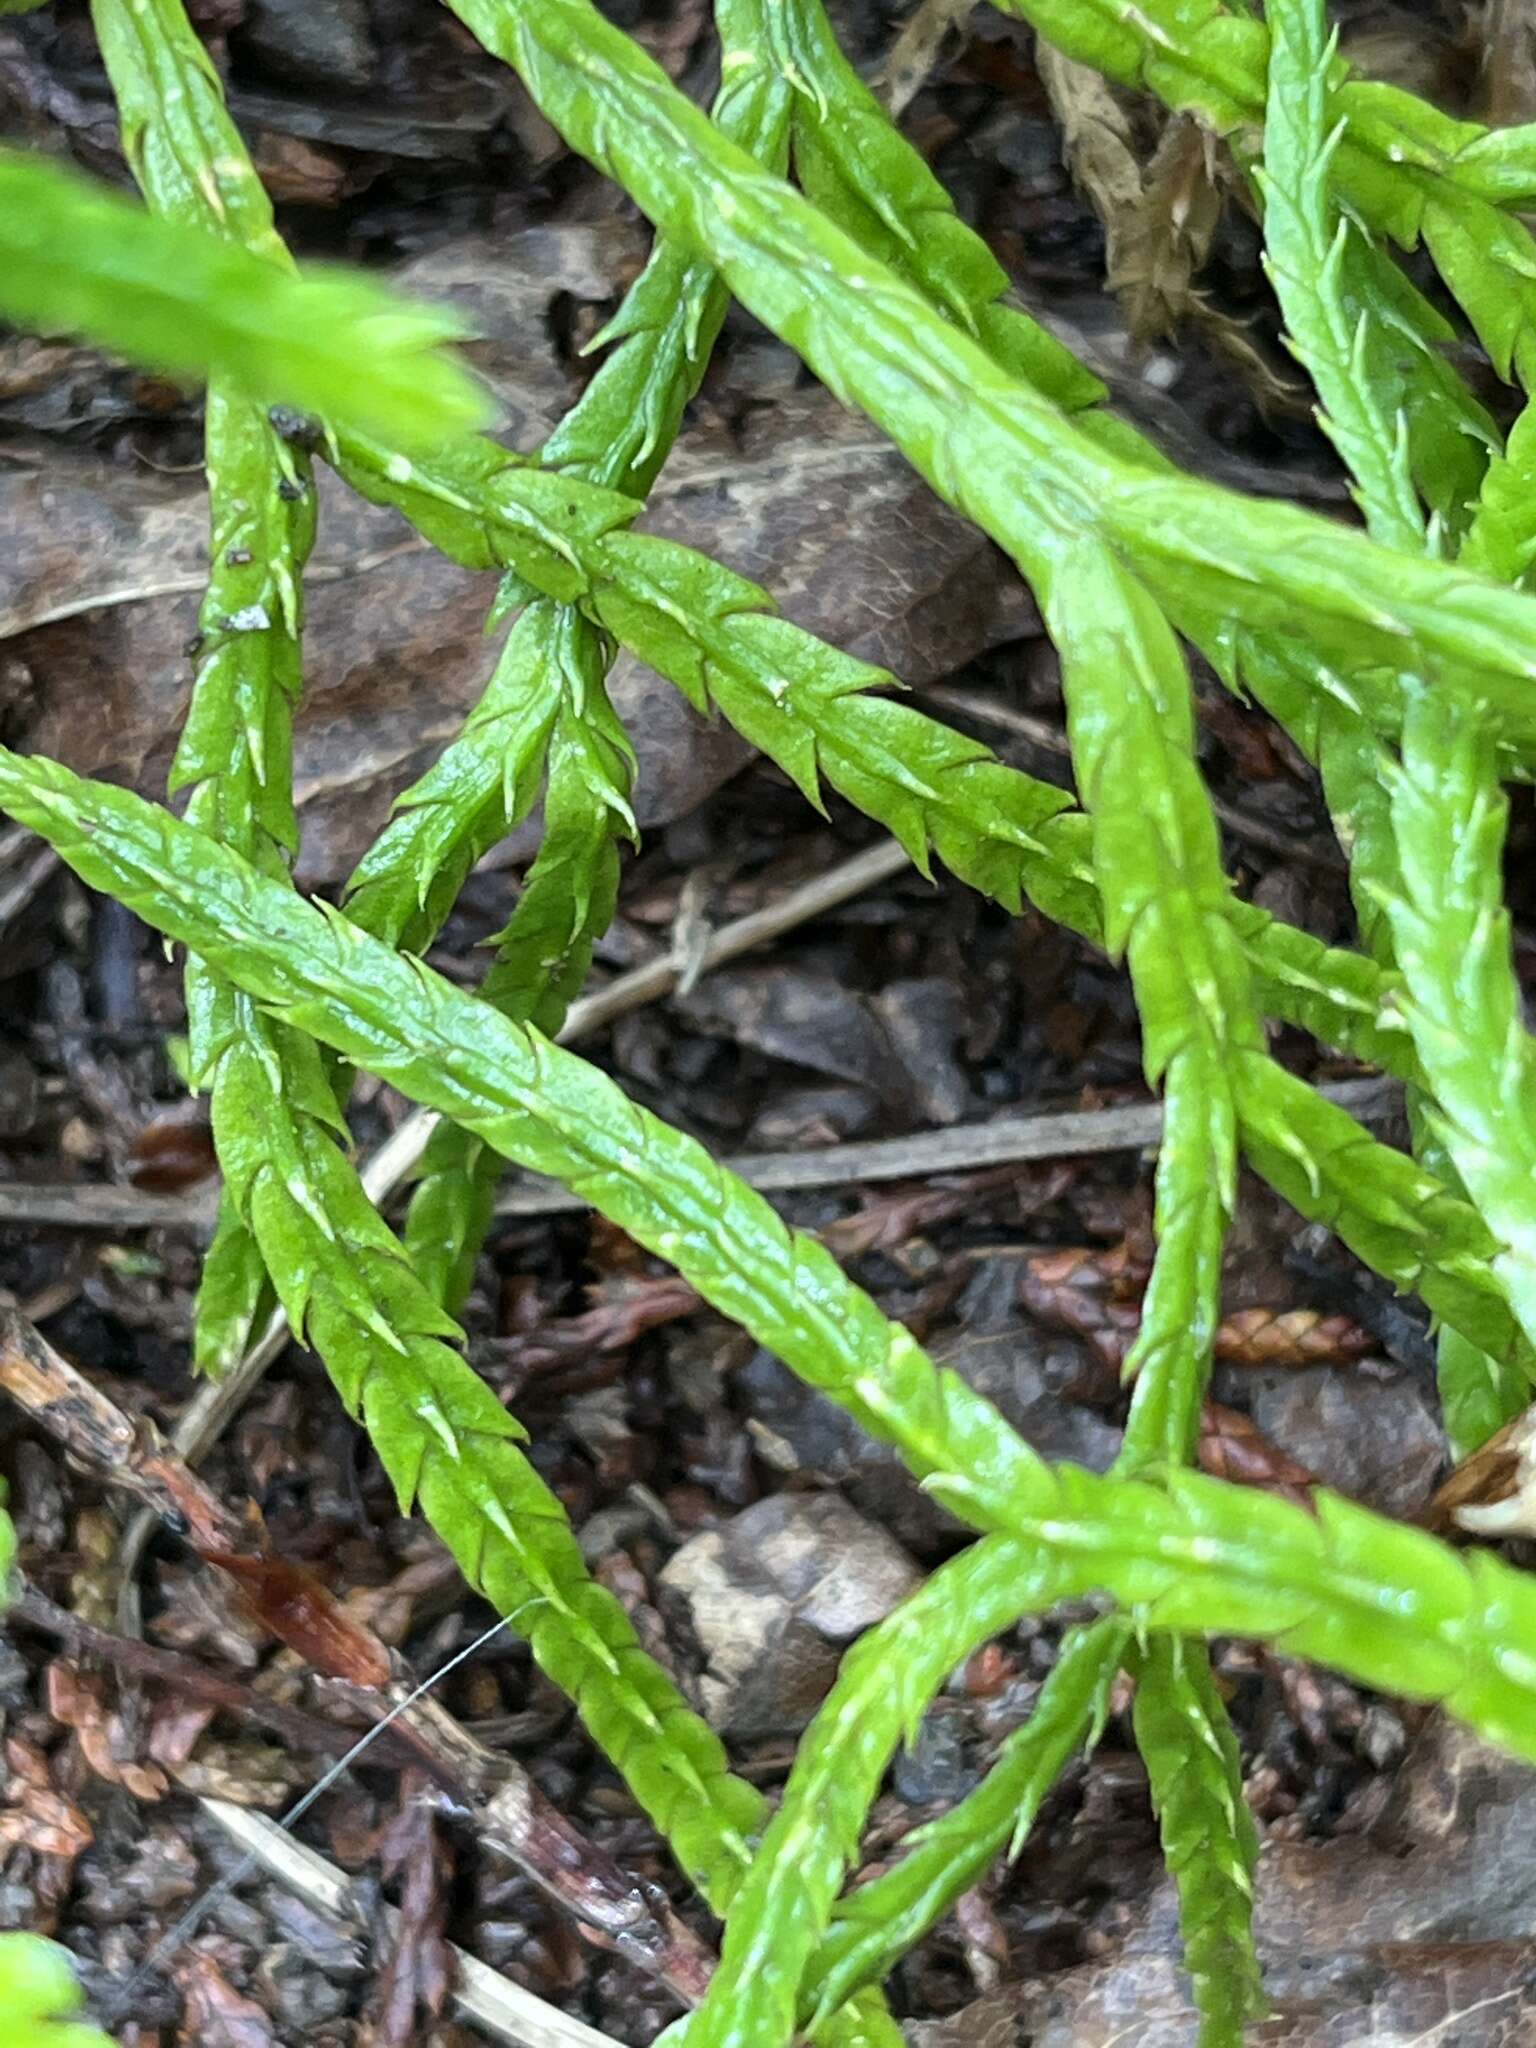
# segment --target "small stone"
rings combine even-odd
[[[832,1685],[843,1647],[890,1613],[922,1580],[908,1553],[835,1494],[779,1494],[686,1541],[660,1574],[660,1593],[671,1612],[687,1620],[705,1663],[697,1684],[700,1707],[714,1727],[741,1737],[790,1732],[804,1729]]]
[[[915,1100],[925,1121],[947,1126],[956,1122],[972,1107],[971,1087],[955,1050],[964,1033],[966,1019],[959,988],[953,980],[936,977],[892,981],[872,1001],[896,1053],[908,1072]]]
[[[981,1775],[967,1756],[968,1715],[956,1711],[954,1702],[938,1701],[923,1718],[912,1746],[899,1752],[892,1770],[892,1784],[897,1794],[910,1805],[955,1804],[975,1787]]]
[[[323,0],[323,4],[297,4],[297,0],[248,0],[240,38],[242,47],[276,78],[301,86],[324,86],[345,91],[363,91],[373,82],[378,66],[378,51],[364,0]]]
[[[1249,1373],[1243,1381],[1254,1422],[1273,1442],[1335,1489],[1380,1513],[1405,1520],[1419,1514],[1427,1504],[1445,1468],[1447,1453],[1442,1426],[1414,1375],[1398,1368],[1372,1372],[1321,1366],[1299,1370],[1266,1369]]]

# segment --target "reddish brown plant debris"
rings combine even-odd
[[[198,1554],[235,1578],[265,1628],[325,1675],[378,1689],[386,1685],[392,1673],[388,1653],[376,1636],[353,1617],[312,1572],[285,1560],[201,1549]]]
[[[1267,1438],[1246,1415],[1208,1400],[1202,1412],[1198,1460],[1201,1469],[1210,1475],[1268,1490],[1305,1506],[1310,1504],[1311,1490],[1319,1483],[1316,1476]]]

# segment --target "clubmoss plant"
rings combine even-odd
[[[196,686],[174,773],[186,815],[0,751],[0,804],[186,951],[193,1066],[211,1097],[226,1200],[198,1304],[198,1362],[222,1370],[275,1298],[367,1431],[401,1501],[431,1521],[474,1586],[520,1629],[724,1925],[718,1974],[672,2037],[694,2048],[895,2047],[881,1980],[999,1853],[1015,1853],[1060,1770],[1098,1735],[1117,1676],[1127,1674],[1206,2044],[1234,2044],[1264,2005],[1250,1921],[1258,1842],[1205,1637],[1241,1633],[1447,1711],[1536,1761],[1536,1584],[1492,1553],[1460,1550],[1320,1491],[1309,1510],[1191,1473],[1240,1163],[1440,1320],[1440,1386],[1453,1442],[1469,1451],[1528,1400],[1536,1377],[1536,1151],[1526,1037],[1500,880],[1505,781],[1536,755],[1536,429],[1528,402],[1504,442],[1443,351],[1454,327],[1400,271],[1388,245],[1425,246],[1499,376],[1536,386],[1536,128],[1492,133],[1347,71],[1318,0],[1271,0],[1265,22],[1212,0],[1006,0],[1059,48],[1226,137],[1263,211],[1268,264],[1292,347],[1353,487],[1365,530],[1192,477],[1108,409],[1100,382],[1009,296],[1006,274],[846,61],[819,0],[717,0],[722,88],[709,116],[585,0],[449,0],[573,146],[620,183],[659,229],[655,255],[603,338],[603,366],[542,450],[511,451],[486,435],[486,400],[446,350],[453,324],[355,277],[295,268],[180,0],[93,0],[142,207],[47,164],[0,152],[0,314],[206,380],[211,562]],[[1166,1123],[1156,1174],[1156,1240],[1120,1461],[1106,1477],[1050,1465],[752,1190],[553,1039],[615,903],[635,759],[605,679],[621,646],[747,737],[816,805],[832,789],[932,865],[1017,912],[1026,901],[1126,962]],[[883,1441],[977,1537],[849,1655],[772,1814],[585,1566],[563,1510],[521,1448],[524,1431],[462,1358],[456,1327],[503,1158],[561,1179]],[[734,295],[1018,562],[1060,655],[1078,803],[902,701],[899,680],[803,632],[725,563],[634,530]],[[296,894],[290,727],[303,676],[301,585],[315,522],[308,449],[487,583],[487,614],[504,637],[481,702],[357,867],[339,911]],[[1351,873],[1362,949],[1332,948],[1235,897],[1195,754],[1188,648],[1262,702],[1315,764]],[[960,1658],[1023,1615],[1091,1594],[1105,1612],[1068,1636],[1036,1708],[979,1787],[866,1887],[844,1890],[887,1762]],[[420,961],[476,860],[543,801],[544,840],[480,991],[455,990]],[[347,1150],[347,1067],[374,1072],[443,1117],[401,1237],[370,1206]],[[1294,1024],[1406,1083],[1415,1149],[1389,1147],[1273,1058],[1270,1021]],[[46,2026],[25,1974],[0,1981],[8,2020],[75,2048],[71,2025]]]
[[[82,1994],[65,1951],[53,1943],[25,1933],[0,1934],[0,2013],[7,2022],[7,2039],[12,2048],[113,2048],[106,2035],[75,2017],[82,2003]]]

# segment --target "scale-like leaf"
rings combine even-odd
[[[543,839],[479,995],[509,1016],[555,1034],[585,978],[595,940],[613,918],[619,879],[618,837],[635,832],[628,797],[635,767],[632,749],[606,695],[605,680],[610,650],[602,634],[577,608],[539,599],[526,608],[513,635],[532,629],[544,656],[535,688],[554,705],[548,730]],[[429,1143],[406,1223],[405,1246],[427,1286],[455,1314],[470,1291],[478,1252],[490,1223],[502,1162],[479,1141],[450,1125],[438,1127]]]
[[[257,405],[215,383],[208,392],[205,438],[211,517],[209,581],[200,613],[199,656],[193,691],[171,774],[171,789],[191,788],[186,817],[275,875],[285,875],[297,843],[292,794],[292,714],[301,689],[301,578],[314,538],[314,490],[307,464],[280,442]],[[271,1305],[265,1265],[255,1240],[226,1193],[201,1276],[194,1323],[194,1363],[216,1377],[234,1365]],[[287,1075],[273,1026],[220,977],[192,957],[186,976],[190,1060],[201,1084],[217,1094],[222,1053],[245,1039],[268,1083],[269,1114],[282,1123],[311,1112],[303,1088]],[[320,1113],[334,1122],[335,1104],[326,1100]]]
[[[1105,549],[1090,544],[1053,559],[1042,593],[1045,621],[1059,652],[1076,776],[1091,821],[1108,947],[1127,956],[1142,1026],[1144,1064],[1151,1083],[1165,1082],[1165,1122],[1157,1175],[1158,1250],[1137,1339],[1125,1368],[1138,1382],[1128,1434],[1137,1461],[1180,1461],[1192,1454],[1219,1311],[1221,1249],[1235,1191],[1237,1160],[1235,1085],[1239,1067],[1268,1057],[1242,950],[1228,916],[1229,897],[1213,817],[1193,759],[1193,715],[1187,670],[1174,636],[1148,595]]]
[[[841,654],[770,612],[767,593],[707,558],[669,541],[635,535],[573,541],[562,570],[577,569],[586,587],[574,591],[566,574],[549,580],[511,510],[529,482],[529,472],[508,466],[485,492],[446,465],[417,463],[406,483],[391,479],[378,449],[348,435],[335,448],[339,472],[368,497],[394,504],[466,566],[483,566],[481,543],[539,587],[558,579],[549,595],[579,596],[607,631],[677,685],[701,710],[716,706],[816,801],[823,778],[889,828],[926,870],[930,845],[961,878],[1016,906],[1025,858],[1038,847],[1034,827],[1068,803],[1064,794],[1005,769],[984,748],[907,707],[869,694],[896,684],[886,672]],[[469,516],[452,532],[436,515],[444,500],[455,500]]]
[[[1043,1801],[1070,1759],[1097,1739],[1131,1630],[1123,1620],[1110,1617],[1069,1634],[1026,1722],[1009,1735],[983,1781],[946,1813],[909,1833],[899,1860],[889,1869],[845,1895],[834,1905],[832,1921],[808,1968],[801,2018],[814,2038],[823,2017],[859,1985],[880,1981],[980,1877],[1001,1850],[1017,1855]]]
[[[997,1536],[985,1538],[945,1564],[845,1655],[833,1689],[800,1741],[779,1808],[769,1824],[727,1921],[720,1961],[702,2005],[665,2035],[670,2048],[789,2048],[811,1960],[827,1929],[839,1888],[857,1852],[864,1821],[886,1768],[903,1737],[913,1741],[926,1708],[951,1671],[986,1640],[1020,1616],[1052,1601],[1059,1568],[1044,1554],[1027,1565],[1021,1545]]]
[[[1361,372],[1386,416],[1404,420],[1410,472],[1419,493],[1434,513],[1442,532],[1454,541],[1463,534],[1500,439],[1497,425],[1445,353],[1460,337],[1450,321],[1420,292],[1388,249],[1375,243],[1358,224],[1345,243],[1338,283],[1349,325],[1361,336]],[[1463,558],[1465,564],[1510,582],[1491,562]]]
[[[366,1197],[350,1158],[332,1080],[312,1039],[266,1015],[206,962],[188,962],[191,1062],[211,1091],[214,1131],[227,1190],[200,1300],[199,1353],[225,1363],[261,1306],[261,1273],[268,1270],[293,1329],[313,1342],[351,1412],[361,1412],[395,1484],[421,1499],[473,1583],[523,1628],[539,1661],[570,1689],[597,1736],[705,1889],[724,1899],[742,1866],[759,1796],[729,1775],[721,1746],[642,1649],[617,1603],[589,1579],[562,1508],[511,1441],[522,1431],[445,1340],[458,1334]],[[172,784],[194,786],[188,816],[284,886],[293,843],[290,712],[299,684],[299,583],[314,524],[308,469],[253,405],[214,388],[208,406],[208,466],[214,541],[199,674]],[[177,0],[152,0],[140,9],[97,0],[97,14],[134,161],[155,204],[248,238],[264,256],[283,262],[266,199],[225,110],[217,79]],[[533,609],[513,635],[522,663],[504,662],[497,686],[513,709],[495,724],[535,729],[523,753],[539,748],[538,716],[514,700],[536,694],[536,665],[557,643],[547,604]],[[403,914],[399,891],[373,897],[381,923]],[[440,810],[418,804],[435,826]]]
[[[292,769],[292,719],[301,688],[302,578],[316,532],[314,488],[307,457],[278,438],[258,403],[221,377],[208,387],[204,438],[211,521],[208,583],[200,610],[196,678],[170,777],[170,790],[190,790],[187,818],[273,875],[284,875],[297,848]],[[271,205],[227,112],[218,75],[177,0],[149,0],[142,6],[95,0],[94,22],[120,111],[125,152],[154,214],[210,231],[291,275],[294,266],[274,227]],[[193,957],[186,972],[190,1062],[217,1098],[223,1054],[244,1044],[265,1084],[265,1118],[281,1126],[293,1151],[302,1150],[291,1120],[311,1113],[298,1075],[284,1075],[279,1035],[250,1003]],[[272,1304],[261,1250],[227,1189],[201,1275],[194,1320],[193,1357],[199,1370],[217,1376],[233,1366]],[[322,1095],[318,1113],[334,1123],[336,1106]]]
[[[170,219],[157,219],[115,192],[38,157],[0,149],[0,315],[35,332],[75,334],[165,374],[193,378],[226,377],[255,399],[356,421],[411,447],[484,426],[492,410],[487,394],[442,348],[465,331],[450,311],[404,300],[359,273],[310,269],[296,276],[232,242]]]
[[[1021,1538],[1020,1571],[1034,1570],[1042,1545],[1083,1591],[1101,1588],[1165,1628],[1258,1634],[1382,1688],[1440,1701],[1488,1737],[1536,1757],[1536,1670],[1523,1649],[1536,1625],[1536,1583],[1490,1555],[1463,1556],[1427,1536],[1320,1493],[1314,1515],[1257,1492],[1172,1472],[1161,1487],[1044,1465],[964,1380],[936,1370],[907,1331],[889,1322],[816,1242],[789,1232],[762,1200],[687,1138],[638,1108],[596,1070],[400,956],[131,793],[75,777],[57,764],[0,751],[0,804],[44,835],[85,880],[118,896],[152,925],[204,953],[268,1009],[482,1137],[499,1151],[574,1188],[878,1436],[892,1442],[934,1496],[967,1521]],[[1421,1234],[1445,1227],[1446,1200],[1414,1163],[1405,1159]],[[1315,1113],[1319,1099],[1272,1067],[1264,1071]],[[476,1529],[459,1535],[471,1563],[489,1539]],[[446,1457],[432,1475],[444,1488],[460,1486]],[[1375,1172],[1355,1159],[1351,1175],[1357,1191]],[[397,1482],[414,1476],[398,1455]],[[1239,1114],[1252,1113],[1246,1079]],[[499,1461],[516,1449],[497,1438]]]
[[[1155,1638],[1138,1660],[1134,1723],[1137,1745],[1146,1764],[1166,1862],[1178,1890],[1184,1957],[1201,2019],[1200,2048],[1241,2048],[1245,2022],[1262,2016],[1266,2005],[1252,1933],[1253,1877],[1259,1850],[1257,1832],[1243,1796],[1241,1763],[1232,1729],[1213,1677],[1205,1643],[1182,1635]]]
[[[110,2038],[93,2026],[74,2017],[84,2002],[67,1950],[30,1933],[0,1933],[0,2022],[8,2048],[114,2048]]]
[[[1348,317],[1343,282],[1351,229],[1329,200],[1329,165],[1342,131],[1327,131],[1327,97],[1335,44],[1328,34],[1322,0],[1275,0],[1266,15],[1271,41],[1262,172],[1266,265],[1286,317],[1290,347],[1313,379],[1322,402],[1318,421],[1334,442],[1354,481],[1356,496],[1374,538],[1412,554],[1423,550],[1424,522],[1409,469],[1406,421],[1385,408],[1369,377],[1368,316]]]
[[[547,602],[527,606],[511,627],[483,694],[459,733],[425,775],[400,796],[388,825],[349,878],[346,899],[349,917],[387,943],[411,951],[424,951],[441,926],[475,862],[531,811],[538,795],[565,677],[560,651],[560,606]]]
[[[1414,694],[1404,729],[1401,771],[1392,777],[1392,805],[1401,887],[1388,896],[1386,905],[1408,990],[1405,1010],[1434,1096],[1434,1118],[1448,1152],[1498,1243],[1491,1263],[1528,1338],[1536,1344],[1536,1061],[1513,968],[1509,917],[1502,898],[1502,852],[1508,807],[1498,782],[1493,732],[1488,722],[1429,689]]]
[[[1529,1355],[1492,1264],[1498,1243],[1482,1218],[1412,1159],[1372,1139],[1354,1119],[1278,1066],[1246,1068],[1239,1087],[1238,1108],[1243,1151],[1255,1168],[1303,1215],[1334,1230],[1357,1255],[1401,1289],[1419,1292],[1436,1312],[1497,1359],[1518,1359]]]
[[[616,732],[589,650],[578,664],[571,653],[578,630],[552,606],[532,604],[515,624],[485,693],[460,734],[429,773],[400,799],[390,825],[349,882],[348,911],[369,929],[411,950],[424,950],[477,859],[528,813],[537,797],[561,704],[571,697],[574,716],[592,724],[591,744],[609,763],[596,796],[610,813],[628,785],[613,763],[626,744]],[[600,488],[587,498],[596,531],[629,518],[657,472],[701,376],[728,300],[714,273],[677,244],[662,241],[599,341],[617,343],[542,451],[542,468]],[[500,510],[494,483],[517,459],[487,442],[458,450],[458,461],[442,465],[435,491],[411,485],[404,497],[436,522],[432,537],[457,559],[475,567],[529,565],[545,550],[560,560],[558,541],[541,515],[559,517],[560,493],[548,475],[526,487],[542,497]],[[787,136],[788,88],[764,75],[743,80],[737,68],[715,108],[726,130],[769,161],[782,160]],[[520,576],[511,577],[497,609],[518,601]],[[540,522],[530,531],[522,514],[530,509]],[[484,530],[489,519],[501,530],[493,540]]]
[[[1528,587],[1536,557],[1536,405],[1528,404],[1511,427],[1502,455],[1496,455],[1488,467],[1459,559],[1466,565],[1517,586]]]
[[[1334,417],[1329,429],[1356,481],[1358,498],[1373,536],[1412,553],[1428,543],[1410,476],[1410,438],[1406,414],[1392,410],[1399,380],[1377,381],[1376,370],[1401,360],[1404,322],[1379,289],[1396,267],[1373,251],[1376,292],[1355,310],[1347,306],[1346,276],[1359,270],[1366,251],[1328,202],[1327,178],[1334,142],[1325,132],[1326,83],[1332,55],[1321,0],[1276,0],[1267,17],[1272,37],[1265,143],[1265,234],[1270,266],[1298,355]],[[1363,713],[1339,694],[1320,694],[1295,672],[1302,665],[1295,650],[1280,648],[1247,663],[1261,699],[1321,769],[1325,797],[1350,860],[1350,887],[1368,949],[1388,969],[1397,964],[1385,906],[1402,888],[1387,789],[1385,755]],[[1448,1326],[1439,1339],[1438,1379],[1448,1424],[1462,1443],[1468,1430],[1490,1433],[1529,1395],[1531,1356],[1493,1358]],[[1409,1091],[1409,1112],[1416,1150],[1457,1195],[1465,1192],[1420,1091]],[[1435,417],[1461,427],[1453,408],[1435,407]],[[1509,466],[1497,456],[1485,492]]]
[[[730,1776],[722,1748],[640,1645],[620,1605],[589,1577],[562,1505],[515,1445],[524,1432],[448,1341],[458,1333],[363,1192],[355,1170],[325,1125],[336,1108],[317,1048],[304,1033],[267,1019],[264,1023],[283,1078],[278,1094],[259,1039],[243,1027],[216,1049],[215,1134],[232,1200],[260,1250],[292,1328],[317,1351],[349,1412],[361,1417],[403,1503],[416,1498],[470,1581],[528,1641],[540,1666],[573,1697],[595,1739],[623,1774],[702,1889],[724,1899],[745,1858],[745,1837],[755,1820],[759,1795]]]
[[[1245,1069],[1269,1064],[1261,1026],[1230,912],[1214,819],[1195,764],[1193,707],[1185,663],[1173,633],[1146,591],[1101,547],[1055,558],[1043,592],[1046,624],[1058,649],[1078,786],[1094,826],[1094,849],[1109,944],[1126,952],[1140,1016],[1147,1078],[1165,1083],[1165,1117],[1156,1178],[1156,1252],[1137,1336],[1125,1365],[1136,1389],[1116,1472],[1180,1466],[1193,1456],[1219,1316],[1223,1244],[1235,1197],[1238,1087]],[[1149,1662],[1147,1712],[1137,1726],[1164,1825],[1164,1848],[1180,1890],[1186,1959],[1213,2048],[1218,1995],[1238,2019],[1253,2006],[1252,1890],[1234,1884],[1238,1820],[1221,1830],[1207,1741],[1235,1767],[1235,1745],[1219,1702],[1197,1691],[1204,1648],[1176,1641],[1158,1646]],[[1199,1723],[1173,1728],[1180,1711],[1197,1701],[1210,1708]]]
[[[591,349],[617,342],[580,398],[553,433],[540,454],[543,464],[643,499],[666,459],[688,404],[698,389],[729,303],[729,294],[711,265],[697,261],[686,243],[663,237],[614,318],[589,345]],[[712,114],[721,131],[767,167],[782,171],[786,160],[791,96],[790,86],[762,65],[752,63],[730,15],[744,0],[719,0],[716,22],[731,51]]]

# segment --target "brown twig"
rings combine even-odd
[[[0,1223],[97,1231],[115,1231],[166,1228],[205,1234],[211,1230],[216,1214],[216,1202],[206,1198],[152,1193],[132,1187],[98,1183],[72,1184],[0,1183]]]
[[[977,0],[922,0],[900,31],[882,67],[879,81],[890,117],[897,121],[934,71],[943,45],[951,34],[962,29]]]
[[[1049,1112],[1004,1117],[886,1140],[858,1141],[801,1152],[728,1156],[721,1164],[764,1193],[775,1194],[873,1181],[904,1180],[1011,1164],[1143,1150],[1156,1144],[1162,1132],[1162,1104],[1148,1102],[1084,1111]],[[1398,1082],[1371,1078],[1324,1085],[1317,1092],[1368,1123],[1396,1115],[1402,1100]],[[497,1202],[498,1214],[526,1215],[579,1211],[591,1205],[556,1184],[535,1182],[531,1176],[510,1187]]]
[[[471,1954],[455,1949],[456,1981],[451,2000],[463,2017],[517,2048],[618,2048],[612,2038],[561,2012],[497,1973]],[[352,1881],[316,1853],[258,1813],[215,1799],[204,1799],[201,1806],[255,1863],[324,1913],[341,1920],[363,1925],[367,1917],[358,1906]]]
[[[72,1654],[93,1657],[131,1676],[164,1686],[177,1694],[242,1716],[272,1731],[291,1747],[333,1756],[343,1754],[356,1740],[356,1731],[271,1698],[242,1681],[212,1670],[192,1658],[95,1626],[54,1603],[33,1586],[24,1582],[6,1609],[9,1624],[20,1622],[63,1643]],[[402,1769],[420,1763],[418,1752],[410,1740],[392,1727],[380,1732],[379,1759]]]
[[[721,1163],[764,1193],[786,1193],[865,1182],[910,1179],[1043,1160],[1094,1156],[1155,1146],[1162,1129],[1162,1109],[1158,1103],[1136,1103],[1096,1110],[1030,1113],[889,1139],[830,1145],[803,1152],[732,1154]],[[154,1196],[125,1188],[90,1187],[65,1190],[0,1183],[0,1221],[68,1223],[75,1198],[84,1198],[73,1220],[85,1227],[123,1228],[207,1222],[213,1214],[179,1198]],[[249,1395],[250,1359],[266,1365],[287,1340],[287,1320],[276,1316],[270,1329],[228,1378],[203,1387],[187,1412],[201,1418],[193,1434],[184,1415],[173,1441],[193,1462],[212,1440],[201,1417]],[[371,1197],[382,1202],[415,1163],[425,1119],[413,1115],[373,1157],[363,1175]],[[1400,1087],[1391,1080],[1367,1078],[1322,1086],[1317,1092],[1367,1122],[1387,1119],[1400,1109]],[[552,1182],[529,1175],[516,1180],[498,1199],[499,1214],[534,1215],[577,1212],[591,1205]]]
[[[6,933],[12,923],[62,865],[60,856],[50,847],[33,845],[24,861],[20,857],[33,836],[26,828],[14,826],[0,836],[0,937]],[[18,862],[16,873],[7,875],[14,859]]]

